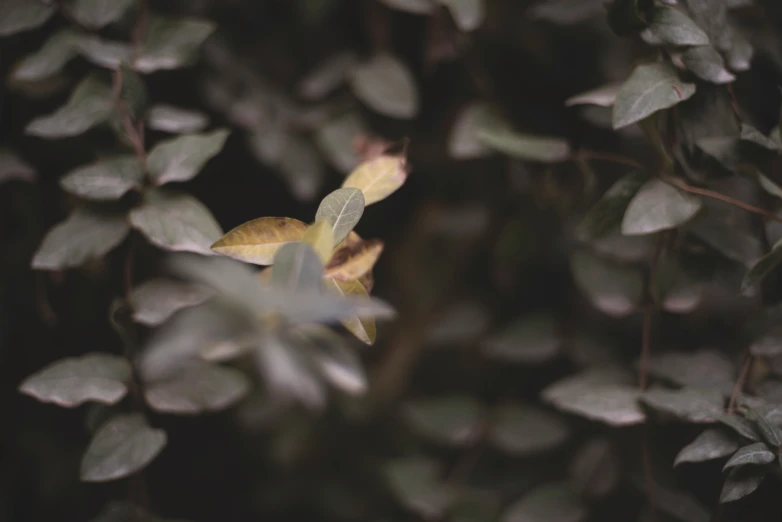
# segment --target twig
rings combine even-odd
[[[745,355],[744,361],[738,377],[734,386],[727,408],[727,413],[731,414],[734,413],[736,400],[743,389],[753,358],[751,354],[747,351]]]
[[[641,391],[645,390],[647,386],[648,363],[651,352],[651,329],[653,316],[655,311],[654,296],[654,288],[661,255],[666,236],[665,232],[658,235],[652,260],[647,287],[647,297],[648,301],[644,309],[642,327],[641,357],[639,373],[639,387]]]

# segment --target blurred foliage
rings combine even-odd
[[[3,216],[0,276],[0,360],[4,421],[0,467],[0,521],[281,520],[491,522],[681,521],[779,521],[782,508],[775,493],[782,483],[782,278],[782,122],[782,6],[775,0],[6,0],[0,2],[0,208]]]

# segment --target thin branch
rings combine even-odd
[[[745,355],[744,361],[730,398],[727,409],[727,413],[734,413],[736,403],[738,396],[743,390],[745,382],[753,359],[752,355],[748,351]]]
[[[648,302],[644,308],[642,325],[641,358],[639,372],[639,387],[643,392],[647,387],[648,363],[651,353],[651,331],[653,316],[655,311],[654,294],[653,295],[661,255],[666,236],[666,233],[660,233],[657,238],[648,279],[647,290],[647,296]]]

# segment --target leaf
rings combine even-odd
[[[456,499],[456,492],[449,486],[438,479],[435,465],[432,461],[424,459],[407,458],[392,461],[385,466],[383,473],[393,493],[404,506],[426,519],[440,518]]]
[[[535,488],[520,499],[511,504],[503,513],[501,517],[501,522],[525,522],[529,521],[542,522],[581,522],[587,519],[588,510],[577,495],[567,483],[552,483]]]
[[[762,254],[760,239],[746,226],[736,226],[737,222],[742,223],[741,216],[731,211],[726,211],[725,206],[706,201],[701,211],[686,226],[687,230],[725,257],[740,263],[748,268],[752,266]],[[740,208],[734,210],[743,212]]]
[[[774,357],[782,355],[782,329],[776,328],[757,339],[750,345],[749,349],[751,355],[758,357]]]
[[[760,441],[760,436],[755,426],[746,419],[734,414],[724,414],[718,419],[722,424],[731,428],[738,434],[747,439],[753,441]]]
[[[477,158],[489,155],[490,149],[479,141],[477,137],[477,133],[481,124],[481,120],[487,116],[489,109],[487,105],[481,102],[477,102],[469,105],[460,112],[450,131],[448,142],[448,152],[451,157],[458,160],[465,160]]]
[[[559,355],[562,349],[562,341],[555,322],[551,316],[538,314],[523,317],[514,321],[484,343],[484,350],[489,357],[510,362],[532,364],[539,364],[549,361]]]
[[[623,317],[629,315],[640,305],[643,295],[643,276],[637,268],[609,262],[584,251],[578,251],[571,258],[571,269],[577,285],[584,292],[595,307],[604,313],[616,317]]]
[[[124,215],[102,213],[84,208],[77,208],[67,219],[54,226],[46,235],[32,259],[31,268],[39,270],[59,270],[81,266],[85,262],[102,257],[122,242],[127,235],[130,229]]]
[[[358,115],[351,112],[332,120],[318,128],[315,134],[315,140],[317,145],[321,150],[335,169],[345,174],[349,173],[359,166],[361,160],[354,146],[355,139],[368,133],[364,123]]]
[[[329,264],[326,268],[325,275],[343,281],[352,281],[360,278],[371,271],[383,250],[384,246],[382,242],[378,240],[365,240],[358,244],[337,250],[334,254]]]
[[[28,0],[4,0],[0,7],[0,37],[10,36],[17,33],[37,28],[44,24],[54,13],[56,9],[54,5],[47,5],[41,2],[36,2]]]
[[[355,65],[348,78],[355,94],[358,99],[379,114],[397,119],[412,119],[418,114],[420,102],[418,90],[413,75],[401,61],[389,54],[377,54],[368,61]]]
[[[82,36],[77,43],[80,52],[83,57],[98,66],[114,70],[119,69],[122,64],[128,63],[132,60],[133,54],[133,47],[127,43],[111,41],[102,39],[96,36]]]
[[[30,122],[25,129],[25,133],[47,139],[63,138],[76,136],[101,123],[105,122],[111,114],[113,109],[113,97],[110,90],[99,78],[97,74],[91,74],[79,83],[72,93],[66,104],[48,116],[39,117]]]
[[[25,161],[9,150],[4,148],[0,148],[0,184],[13,180],[32,181],[36,178],[35,169]]]
[[[438,0],[447,7],[451,14],[457,27],[463,31],[472,31],[478,28],[483,22],[486,16],[486,9],[485,0]]]
[[[135,208],[128,214],[131,225],[145,235],[151,243],[165,250],[193,252],[203,254],[211,254],[210,245],[224,233],[208,209],[198,200],[187,194],[154,190],[146,193],[141,206]]]
[[[646,182],[632,199],[625,213],[622,223],[622,234],[627,235],[640,235],[649,234],[678,227],[693,218],[702,206],[699,199],[683,192],[660,179],[655,178]]]
[[[768,464],[774,461],[776,457],[774,453],[762,442],[756,443],[741,447],[726,463],[723,468],[723,471],[734,467],[750,465],[761,465]]]
[[[532,162],[553,163],[568,160],[571,152],[569,144],[563,139],[545,136],[538,136],[517,132],[512,127],[507,121],[494,111],[491,111],[479,118],[476,134],[477,140],[485,146],[513,157]]]
[[[154,410],[164,413],[195,415],[201,413],[219,411],[227,408],[234,404],[246,395],[250,389],[250,381],[244,374],[237,370],[213,364],[201,363],[194,365],[167,381],[147,383],[144,390],[145,399]]]
[[[134,63],[135,70],[145,74],[160,70],[167,70],[179,68],[187,65],[191,62],[199,47],[215,31],[215,24],[211,22],[202,20],[181,18],[177,19],[169,19],[156,16],[150,19],[147,27],[145,36]]]
[[[326,59],[306,75],[304,79],[299,83],[297,90],[298,95],[308,101],[316,101],[321,100],[330,94],[346,81],[349,70],[356,64],[356,58],[354,54],[350,52],[342,52],[330,57]]]
[[[73,0],[66,8],[72,17],[84,26],[95,29],[101,28],[109,24],[120,20],[130,7],[134,4],[135,0]]]
[[[568,437],[568,426],[561,418],[543,409],[531,406],[505,405],[496,409],[493,413],[488,433],[488,438],[493,445],[505,453],[518,456],[530,455],[550,450],[564,443]]]
[[[280,159],[279,168],[289,188],[296,198],[303,201],[310,201],[316,197],[325,176],[323,163],[317,151],[310,141],[293,135],[286,142]]]
[[[683,82],[679,79],[676,72],[671,66],[661,63],[652,63],[637,66],[618,92],[613,110],[613,128],[617,130],[638,122],[658,111],[667,109],[691,97],[695,92],[696,88],[695,84]]]
[[[732,468],[724,483],[720,498],[720,503],[725,503],[738,500],[754,492],[761,484],[765,476],[765,470],[754,466]]]
[[[304,357],[290,339],[271,334],[267,334],[254,354],[269,389],[281,399],[296,399],[309,408],[319,409],[324,406],[326,398],[326,392],[323,384],[314,373],[314,363]]]
[[[727,70],[722,56],[711,46],[705,45],[703,46],[693,47],[684,52],[682,56],[682,62],[691,72],[701,79],[718,85],[730,83],[736,79],[734,75]]]
[[[204,302],[211,296],[210,292],[196,285],[164,279],[151,279],[134,288],[130,298],[130,303],[133,309],[133,320],[148,326],[155,326],[163,323],[175,313],[184,308],[198,305]]]
[[[90,443],[82,459],[80,475],[82,482],[103,482],[120,479],[132,475],[145,467],[160,453],[167,443],[167,437],[163,430],[151,428],[140,413],[117,415],[101,426]]]
[[[721,352],[705,349],[696,351],[687,353],[677,352],[662,353],[654,354],[649,360],[647,370],[653,376],[667,380],[677,385],[703,389],[717,389],[727,396],[731,394],[735,378],[735,367]]]
[[[742,407],[745,411],[745,415],[749,420],[753,422],[757,431],[763,440],[770,446],[774,448],[778,448],[782,447],[782,428],[776,424],[769,422],[769,419],[753,409],[746,406]]]
[[[616,486],[620,478],[620,461],[616,447],[609,439],[602,437],[595,437],[582,446],[572,461],[570,468],[570,477],[578,487],[581,495],[587,498],[600,498],[610,494]]]
[[[694,311],[702,303],[704,292],[704,283],[695,279],[687,273],[679,260],[675,257],[667,256],[659,263],[654,284],[651,290],[654,300],[661,304],[662,309],[671,313],[686,314]]]
[[[276,254],[274,258],[274,269],[272,275],[272,283],[281,288],[292,291],[298,290],[316,292],[322,288],[323,266],[317,254],[309,244],[298,242],[283,246]]]
[[[705,32],[691,19],[683,12],[673,7],[665,6],[657,6],[652,11],[648,29],[652,36],[657,39],[666,44],[677,46],[704,46],[709,44],[709,38]]]
[[[617,96],[622,84],[615,82],[598,87],[589,91],[572,96],[565,101],[565,106],[570,107],[580,105],[596,105],[602,107],[611,107],[615,102]]]
[[[409,402],[402,407],[402,416],[412,429],[424,436],[438,443],[456,447],[469,445],[479,435],[483,413],[483,408],[476,400],[469,396],[454,395],[433,398],[421,399]]]
[[[674,462],[674,467],[685,462],[702,462],[722,458],[732,454],[737,450],[739,446],[734,437],[726,434],[724,430],[715,428],[709,428],[701,433],[695,440],[683,448],[677,455]]]
[[[140,188],[144,174],[137,158],[131,155],[121,155],[104,159],[92,164],[80,167],[70,172],[60,179],[60,185],[65,191],[82,198],[100,201],[117,200],[130,190]]]
[[[369,318],[349,317],[341,321],[343,326],[352,334],[361,341],[370,345],[374,344],[376,340],[376,326],[373,318]],[[352,281],[344,281],[338,280],[332,277],[327,277],[323,280],[326,291],[342,296],[357,296],[365,298],[370,297],[362,283],[356,280]]]
[[[27,56],[14,66],[11,73],[11,78],[16,81],[23,82],[32,82],[47,79],[57,73],[73,58],[78,54],[78,35],[70,29],[65,29],[59,31],[49,38],[39,50]]]
[[[110,501],[98,515],[96,518],[90,519],[90,522],[188,522],[184,520],[173,520],[160,518],[151,514],[140,507],[128,502],[120,501]]]
[[[595,239],[603,237],[620,223],[630,202],[647,179],[643,173],[636,172],[623,177],[615,182],[589,211],[584,218],[579,227],[579,235],[584,238]]]
[[[208,125],[209,121],[208,117],[202,113],[173,106],[164,104],[158,104],[151,107],[147,114],[147,124],[150,129],[170,133],[194,133],[201,130]]]
[[[760,258],[749,269],[742,280],[741,287],[742,292],[756,285],[775,270],[782,262],[782,239],[772,246],[771,251]]]
[[[654,498],[649,500],[661,511],[676,518],[681,522],[708,522],[712,520],[712,517],[703,505],[689,493],[655,482],[651,479],[651,487],[653,487],[655,492]],[[650,479],[641,479],[640,476],[636,482],[643,492]]]
[[[760,132],[758,129],[746,124],[742,124],[741,129],[741,140],[749,142],[771,151],[782,152],[782,142],[780,142],[779,135],[769,137]]]
[[[323,377],[337,388],[351,395],[358,395],[364,393],[367,388],[367,379],[360,360],[356,353],[348,347],[344,338],[327,327],[317,325],[309,328],[305,333],[309,338],[312,344],[312,356]]]
[[[608,23],[609,27],[616,35],[625,37],[632,36],[645,27],[646,27],[649,8],[653,5],[652,0],[615,0],[610,4],[608,4]]]
[[[19,387],[19,391],[42,402],[53,403],[63,407],[75,407],[89,401],[105,404],[116,404],[127,394],[127,384],[131,377],[131,366],[124,357],[99,353],[90,353],[83,356],[60,359],[25,379]]]
[[[437,7],[433,0],[379,0],[383,3],[392,8],[415,14],[430,14],[434,12]]]
[[[302,237],[302,242],[311,246],[320,260],[322,264],[328,263],[334,249],[335,243],[331,225],[325,221],[316,221],[316,223],[308,228]]]
[[[363,192],[365,205],[370,205],[386,198],[400,188],[407,178],[406,164],[404,156],[383,155],[360,164],[343,182],[342,188],[357,188]]]
[[[195,177],[209,160],[221,151],[231,131],[224,129],[219,129],[210,133],[185,135],[177,137],[158,143],[150,152],[148,158],[148,168],[154,182],[159,185],[171,182],[180,182],[187,181]]]
[[[364,196],[361,190],[354,188],[341,188],[332,192],[321,201],[315,217],[316,221],[325,221],[332,227],[334,243],[338,244],[344,240],[357,224],[363,215],[365,204]]]
[[[293,243],[301,240],[307,228],[306,224],[293,218],[275,217],[263,217],[245,223],[231,230],[211,246],[212,251],[246,262],[261,265],[271,265],[276,254],[286,244]]]
[[[643,393],[640,397],[642,402],[653,409],[673,415],[681,420],[696,423],[709,423],[716,422],[723,412],[723,397],[719,392],[685,388],[677,390],[672,390],[660,388],[656,388]]]

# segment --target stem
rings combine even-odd
[[[583,160],[587,161],[591,160],[604,161],[629,166],[640,169],[645,168],[638,162],[631,158],[616,154],[588,150],[586,149],[581,149],[573,156],[572,160],[576,161]]]
[[[651,330],[653,317],[655,310],[654,296],[653,292],[662,251],[665,240],[666,234],[662,233],[657,238],[647,285],[647,296],[648,302],[644,309],[642,326],[641,357],[639,372],[639,387],[642,392],[647,388],[648,363],[651,353]]]
[[[135,235],[131,234],[127,255],[125,259],[123,272],[124,282],[124,292],[126,301],[130,304],[131,297],[133,289],[133,262],[134,262],[136,246]]]
[[[727,409],[727,413],[731,414],[734,413],[736,400],[743,389],[753,358],[748,352],[745,355],[744,361],[730,398]]]
[[[651,517],[651,522],[656,522],[657,518],[656,512],[657,510],[654,491],[654,482],[652,474],[651,458],[649,448],[648,425],[644,425],[642,436],[642,459],[644,480],[647,498],[650,508]]]

